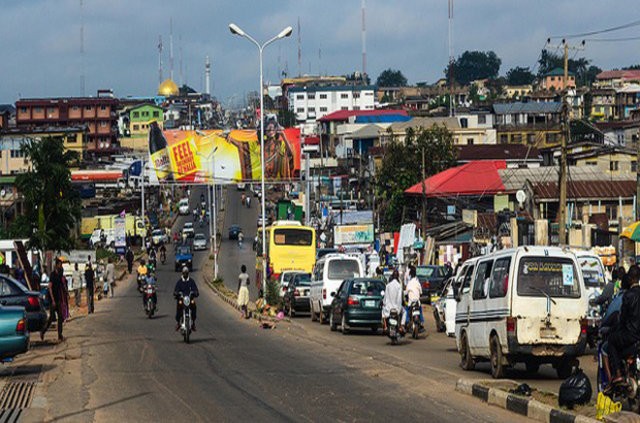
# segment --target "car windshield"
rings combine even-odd
[[[154,230],[152,233],[153,236],[159,236],[163,235],[163,231],[158,229],[159,230]]]
[[[430,277],[435,276],[435,268],[433,267],[417,267],[416,270],[416,275],[419,277],[426,277],[426,278]]]
[[[377,280],[368,280],[366,281],[354,281],[350,289],[350,295],[375,296],[380,296],[385,286],[381,281]]]
[[[184,224],[184,229],[189,229],[193,228],[193,223],[189,222]]]
[[[310,274],[297,274],[294,282],[295,286],[310,286],[311,281],[311,277]]]
[[[603,287],[606,283],[603,269],[599,259],[596,257],[582,256],[584,257],[578,257],[578,262],[581,268],[585,286],[589,288],[594,287]]]
[[[191,254],[190,248],[187,246],[180,246],[179,248],[178,246],[177,253],[179,255],[186,255]]]
[[[202,234],[196,234],[194,238],[194,240],[198,241],[199,240],[205,240],[205,236]]]
[[[556,257],[525,257],[520,260],[518,271],[517,291],[518,295],[525,296],[544,297],[548,295],[552,297],[560,297],[579,298],[580,294],[579,279],[573,262],[570,258]]]
[[[352,277],[356,277],[360,276],[360,271],[359,262],[354,259],[340,259],[336,260],[330,260],[328,268],[328,279],[336,279],[340,280]]]
[[[182,206],[188,206],[188,199],[181,199],[179,205]]]

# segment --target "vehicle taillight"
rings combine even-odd
[[[296,297],[300,296],[300,293],[298,289],[296,288],[294,291],[294,297]]]
[[[516,331],[516,318],[512,317],[507,317],[506,323],[507,333],[509,333],[514,334]]]
[[[422,288],[425,289],[429,289],[430,287],[430,283],[428,281],[424,281],[423,283],[422,281]]]
[[[581,319],[580,321],[580,325],[581,335],[586,335],[587,333],[588,327],[588,323],[587,319]]]
[[[20,319],[17,324],[16,327],[16,332],[20,334],[24,334],[26,331],[26,324],[24,319]]]
[[[359,301],[357,297],[351,296],[349,296],[347,301],[347,305],[352,306],[359,305]]]
[[[39,301],[38,297],[34,296],[29,296],[28,298],[28,302],[30,307],[39,308]]]
[[[323,299],[326,299],[326,289],[322,289],[322,295]]]

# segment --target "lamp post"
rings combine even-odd
[[[263,297],[266,304],[266,280],[267,268],[266,245],[266,230],[265,225],[266,215],[265,196],[266,198],[265,183],[265,164],[264,141],[264,113],[263,90],[263,51],[266,46],[280,39],[290,36],[292,33],[292,27],[289,26],[283,29],[279,34],[272,38],[261,44],[232,22],[229,26],[231,33],[247,39],[257,46],[259,53],[260,86],[259,90],[260,104],[260,135],[261,157],[261,207],[262,219],[261,223],[262,233],[262,281]]]
[[[213,201],[213,205],[211,203],[211,187],[207,185],[208,204],[213,206],[211,217],[209,221],[210,241],[210,250],[213,254],[214,258],[214,279],[218,279],[218,260],[217,237],[217,210],[215,190],[216,185],[215,174],[215,154],[218,149],[218,145],[207,155],[196,153],[197,154],[204,158],[212,164],[211,174],[212,180],[212,186],[214,190]],[[201,136],[206,136],[206,134],[196,129],[196,133]]]

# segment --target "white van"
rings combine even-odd
[[[184,198],[179,201],[178,206],[179,214],[182,215],[188,215],[190,210],[189,205],[189,200],[188,198]]]
[[[457,348],[461,356],[461,368],[472,371],[477,361],[490,361],[492,377],[503,378],[507,367],[523,361],[529,372],[537,372],[540,364],[547,363],[554,365],[559,378],[563,379],[569,376],[576,362],[576,357],[585,352],[587,324],[585,319],[588,297],[576,257],[570,250],[557,247],[524,246],[513,249],[499,251],[477,259],[471,278],[465,280],[458,297],[455,332]]]
[[[332,292],[337,292],[344,279],[364,277],[364,269],[362,263],[357,257],[336,253],[331,253],[324,256],[316,262],[313,271],[310,292],[310,311],[312,321],[320,320],[321,323],[328,322],[329,310],[333,299]]]

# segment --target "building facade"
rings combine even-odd
[[[288,89],[288,98],[289,110],[295,114],[298,123],[310,123],[327,115],[340,110],[357,111],[374,110],[376,97],[375,98],[376,87],[371,85],[357,85],[351,86],[346,85],[342,86],[332,86],[318,87],[314,86],[300,87],[292,87]]]

